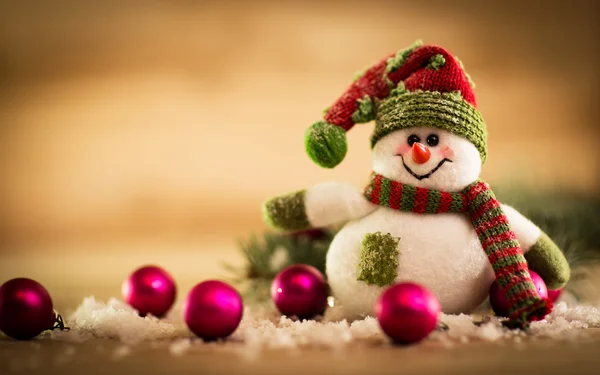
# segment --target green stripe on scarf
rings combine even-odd
[[[382,179],[381,183],[380,196],[380,205],[387,206],[389,206],[389,201],[391,193],[391,180],[386,179]]]
[[[431,190],[429,192],[426,210],[427,213],[434,213],[438,211],[440,204],[441,193],[439,191]]]
[[[412,186],[408,185],[404,185],[403,188],[401,198],[400,210],[403,211],[412,211],[414,206],[416,193],[416,188]]]

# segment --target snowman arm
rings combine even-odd
[[[368,201],[363,193],[358,190],[351,184],[338,182],[330,182],[317,185],[307,190],[305,198],[306,211],[308,219],[312,226],[317,227],[322,227],[363,217],[375,210],[378,206]]]
[[[538,227],[513,208],[506,205],[501,205],[506,215],[524,253],[530,269],[534,271],[540,275],[547,285],[548,289],[558,289],[564,287],[570,277],[570,267],[562,252],[556,244]]]
[[[287,231],[297,231],[312,228],[325,227],[334,224],[360,218],[375,210],[377,206],[369,202],[362,193],[349,183],[330,182],[317,185],[305,190],[298,191],[269,199],[263,206],[263,218],[271,226],[277,229]]]

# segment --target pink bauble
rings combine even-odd
[[[315,268],[311,266],[302,264],[296,264],[288,267],[281,271],[274,279],[271,286],[271,295],[274,303],[278,309],[282,314],[290,317],[294,316],[300,319],[310,319],[317,315],[323,314],[327,305],[328,289],[324,276]]]
[[[243,302],[239,293],[231,286],[226,283],[215,280],[210,280],[197,284],[189,293],[184,304],[184,319],[188,327],[194,334],[203,339],[209,341],[227,337],[233,333],[239,325],[241,321],[243,313]]]
[[[437,327],[438,316],[441,310],[440,303],[434,294],[426,288],[417,284],[409,282],[396,284],[386,289],[379,298],[375,307],[375,314],[383,331],[397,343],[404,344],[414,343],[424,338]]]
[[[0,287],[0,331],[15,339],[22,340],[27,340],[33,338],[48,329],[52,328],[54,320],[54,315],[53,304],[50,296],[46,289],[40,284],[33,280],[25,278],[17,278],[8,281]]]
[[[497,281],[494,281],[491,286],[489,292],[489,298],[491,306],[494,312],[497,316],[504,317],[509,317],[510,306],[504,292],[502,290],[499,285]],[[548,298],[548,291],[545,284],[543,280],[538,274],[533,271],[529,271],[532,280],[541,298]]]
[[[563,291],[562,287],[561,289],[552,290],[548,290],[548,297],[552,302],[556,302],[560,297]]]
[[[150,314],[159,317],[164,316],[172,306],[176,297],[176,286],[175,282],[168,272],[161,268],[156,266],[145,266],[138,269],[129,276],[124,282],[122,286],[123,299],[143,316]]]

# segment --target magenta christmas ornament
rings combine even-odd
[[[405,344],[409,344],[417,342],[428,336],[437,326],[438,316],[441,310],[440,303],[434,294],[426,288],[418,284],[406,282],[393,285],[385,290],[379,298],[375,307],[375,314],[383,331],[396,343]]]
[[[176,297],[176,286],[175,282],[168,272],[161,268],[156,266],[145,266],[138,269],[129,276],[124,282],[122,286],[122,292],[124,300],[130,305],[138,311],[141,316],[149,314],[159,317],[164,316],[172,306]]]
[[[552,302],[556,302],[560,297],[561,296],[564,289],[557,289],[555,290],[548,290],[548,299],[549,297]]]
[[[509,311],[510,305],[504,293],[497,282],[498,281],[494,281],[490,287],[489,296],[490,303],[494,312],[497,316],[504,317],[509,317]],[[545,283],[541,277],[536,273],[532,271],[529,271],[531,278],[541,299],[545,299],[549,297],[547,288]]]
[[[282,314],[290,317],[294,316],[300,319],[310,319],[317,315],[323,314],[327,305],[328,289],[324,276],[315,268],[311,266],[302,264],[297,264],[288,267],[281,271],[274,279],[271,286],[271,295],[274,303],[278,309]]]
[[[40,284],[33,280],[25,278],[18,278],[7,281],[0,288],[0,330],[6,335],[19,340],[30,340],[44,331],[52,328],[55,319],[55,315],[51,298],[46,289]]]
[[[194,334],[203,339],[209,341],[227,337],[235,331],[241,322],[243,314],[243,301],[238,291],[228,284],[217,280],[210,280],[198,284],[190,291],[184,303],[184,319],[188,327]]]

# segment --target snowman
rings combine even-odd
[[[510,318],[515,321],[527,322],[541,319],[552,310],[552,301],[540,298],[527,270],[534,270],[543,278],[549,289],[558,289],[566,284],[570,275],[568,263],[555,243],[534,224],[511,207],[498,203],[489,185],[478,179],[487,155],[487,133],[485,124],[477,108],[472,83],[459,60],[442,47],[417,44],[387,57],[363,73],[326,112],[323,120],[312,125],[305,134],[306,151],[314,162],[325,168],[333,168],[343,160],[347,150],[346,132],[356,124],[375,120],[375,128],[371,138],[372,168],[370,183],[362,192],[350,184],[330,182],[270,199],[263,206],[265,221],[278,230],[294,231],[345,223],[332,242],[327,255],[326,272],[331,291],[349,320],[372,315],[377,298],[388,285],[405,281],[416,282],[430,289],[438,297],[444,313],[470,313],[486,299],[492,281],[497,280],[511,304]]]

